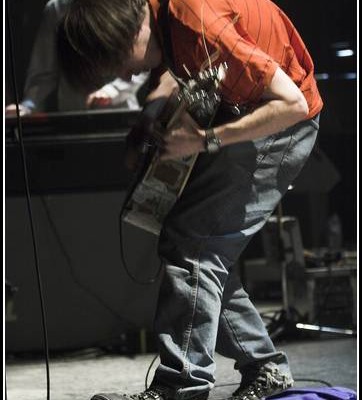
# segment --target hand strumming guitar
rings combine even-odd
[[[179,124],[169,132],[166,135],[164,139],[164,143],[161,148],[160,155],[161,160],[179,159],[183,157],[195,154],[205,150],[204,141],[205,131],[201,129],[189,114],[186,111],[181,118]]]

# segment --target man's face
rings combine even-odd
[[[162,60],[162,53],[156,38],[152,32],[146,19],[137,37],[134,45],[132,53],[128,60],[124,63],[118,72],[119,77],[126,81],[130,81],[133,75],[137,75],[142,72],[148,71],[158,66]]]

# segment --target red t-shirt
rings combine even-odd
[[[323,105],[314,77],[314,68],[312,60],[300,36],[289,19],[275,4],[268,0],[169,0],[168,23],[175,67],[174,71],[178,76],[188,79],[186,69],[195,76],[202,66],[208,66],[208,53],[212,60],[213,65],[218,65],[222,62],[226,62],[228,68],[221,92],[224,101],[233,104],[253,106],[259,104],[264,88],[268,86],[278,66],[282,68],[301,90],[307,101],[309,108],[308,118],[315,116],[321,109]],[[149,0],[156,20],[159,18],[159,0]]]

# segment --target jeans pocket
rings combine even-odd
[[[257,151],[256,160],[256,165],[257,167],[260,163],[265,157],[268,154],[271,147],[275,141],[277,137],[277,134],[273,134],[263,138],[253,141],[255,147]]]

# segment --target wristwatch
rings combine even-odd
[[[205,148],[208,153],[211,154],[215,153],[219,151],[221,147],[221,141],[219,137],[215,133],[213,128],[209,128],[211,129],[206,129],[205,134]]]

